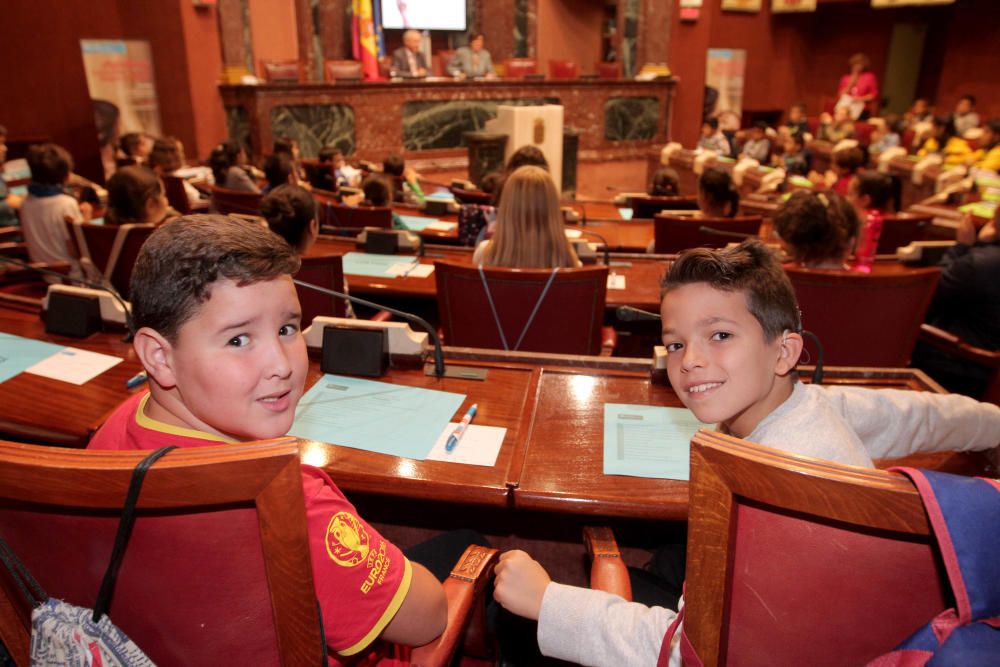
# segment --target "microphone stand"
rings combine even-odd
[[[418,316],[395,309],[344,293],[299,280],[293,279],[294,283],[304,288],[316,291],[320,293],[378,310],[385,310],[409,322],[416,324],[428,333],[433,344],[435,373],[436,377],[443,377],[445,370],[441,342],[436,330],[425,320]]]

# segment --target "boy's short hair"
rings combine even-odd
[[[184,166],[181,159],[180,142],[175,137],[170,136],[157,138],[153,144],[150,154],[148,158],[148,163],[150,167],[155,167],[159,166],[165,174],[171,174]]]
[[[31,173],[31,177],[34,182],[47,185],[61,185],[65,183],[73,169],[73,159],[66,149],[54,143],[32,145],[29,149],[26,157]]]
[[[366,201],[374,206],[382,207],[390,205],[392,197],[392,186],[384,176],[377,174],[372,174],[365,178],[362,184],[362,190]]]
[[[122,223],[143,220],[146,214],[146,203],[149,199],[159,196],[163,191],[163,187],[159,177],[150,169],[140,166],[127,166],[119,169],[111,176],[107,183],[108,199],[108,214],[115,223]]]
[[[264,176],[272,189],[288,183],[293,171],[293,167],[292,162],[288,154],[280,152],[276,152],[266,158],[263,167]]]
[[[870,199],[870,208],[886,211],[891,201],[898,210],[898,201],[900,196],[896,191],[902,184],[895,182],[892,176],[871,170],[860,171],[855,177],[858,195],[867,195]]]
[[[820,263],[826,260],[843,258],[847,253],[850,245],[859,233],[860,223],[857,212],[846,199],[833,193],[816,193],[809,191],[796,191],[776,212],[774,218],[774,230],[785,243],[796,261],[806,264]]]
[[[762,326],[765,340],[771,342],[785,331],[801,332],[801,318],[794,291],[788,277],[774,253],[758,240],[748,240],[731,249],[692,248],[681,253],[671,267],[662,282],[663,294],[687,284],[705,283],[715,289],[728,292],[741,292],[745,294],[748,310]]]
[[[549,165],[543,152],[535,146],[527,145],[516,150],[511,156],[505,166],[505,172],[509,175],[522,166],[538,166],[548,171]]]
[[[262,199],[260,207],[262,216],[266,219],[271,230],[283,238],[294,248],[299,247],[311,221],[316,218],[316,203],[309,192],[300,186],[287,183],[276,188]]]
[[[341,150],[336,147],[326,146],[321,148],[318,154],[318,161],[322,163],[327,162],[333,162],[336,157],[343,154]]]
[[[383,172],[391,176],[402,177],[405,169],[405,161],[400,155],[390,155],[383,160]]]
[[[679,195],[679,175],[675,169],[668,167],[661,167],[654,172],[650,185],[648,193],[651,196],[675,196]]]
[[[141,145],[142,139],[142,134],[135,132],[131,132],[122,135],[119,140],[119,149],[128,156],[132,157],[137,148]]]
[[[197,314],[199,307],[209,298],[212,284],[221,279],[233,280],[240,286],[273,279],[283,275],[294,275],[300,267],[300,261],[293,249],[276,234],[262,225],[222,215],[192,215],[177,218],[159,227],[143,245],[133,271],[130,295],[132,307],[133,333],[142,327],[150,327],[173,344],[182,325]]]
[[[703,125],[708,125],[713,131],[718,129],[719,125],[718,117],[708,117],[703,120]]]
[[[854,172],[861,168],[866,163],[864,151],[858,146],[843,149],[834,153],[832,157],[835,166]]]

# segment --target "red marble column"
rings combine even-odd
[[[298,54],[301,75],[303,81],[317,81],[317,61],[313,38],[315,29],[313,24],[312,9],[310,0],[295,0],[295,8],[298,43]]]
[[[639,68],[645,63],[650,62],[655,63],[668,62],[673,3],[660,0],[642,0],[637,55],[637,64]]]
[[[348,36],[348,9],[350,5],[350,0],[319,0],[319,34],[324,59],[337,60],[351,58],[351,46]]]
[[[501,63],[505,59],[513,56],[514,46],[514,16],[513,3],[508,0],[478,0],[478,26],[473,26],[473,30],[481,31],[485,35],[486,49],[490,51],[494,63]]]
[[[244,15],[242,0],[218,0],[219,31],[222,56],[223,71],[222,79],[230,83],[239,83],[243,75],[252,73],[247,67],[247,62],[253,59],[248,57],[245,41],[245,33],[249,30]]]

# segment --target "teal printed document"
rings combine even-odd
[[[374,452],[420,460],[426,459],[445,427],[454,419],[465,398],[464,394],[438,391],[342,376],[324,375],[302,398],[296,411],[296,417],[289,433],[294,436]]]
[[[414,259],[410,256],[374,254],[368,253],[348,252],[343,257],[343,269],[345,274],[378,277],[389,277],[395,275],[391,270],[394,265]]]
[[[416,216],[399,215],[398,217],[403,223],[407,230],[416,232],[420,232],[425,230],[427,226],[433,223],[440,222],[436,219]]]
[[[632,208],[618,208],[618,212],[623,220],[632,220],[634,212]]]
[[[712,428],[712,425],[700,423],[687,408],[672,408],[655,406],[616,404],[609,403],[605,405],[604,422],[604,474],[684,480],[689,480],[689,462],[690,440],[699,428]]]
[[[0,382],[5,381],[43,360],[52,356],[63,350],[63,346],[0,332]]]

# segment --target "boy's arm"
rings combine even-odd
[[[512,551],[502,555],[496,569],[495,599],[511,612],[538,620],[538,644],[543,655],[586,665],[656,665],[664,636],[677,614],[671,610],[628,602],[620,597],[603,592],[558,584],[551,581],[542,566],[521,551]]]
[[[1000,442],[1000,406],[979,402],[962,395],[887,389],[874,390],[855,387],[824,386],[830,400],[862,441],[873,459],[886,459],[897,458],[920,452],[985,450],[997,447]]]
[[[433,640],[444,632],[447,622],[447,604],[444,590],[439,582],[426,568],[416,563],[411,563],[412,573],[409,590],[400,608],[382,633],[382,638],[395,643],[412,646],[420,646]]]

